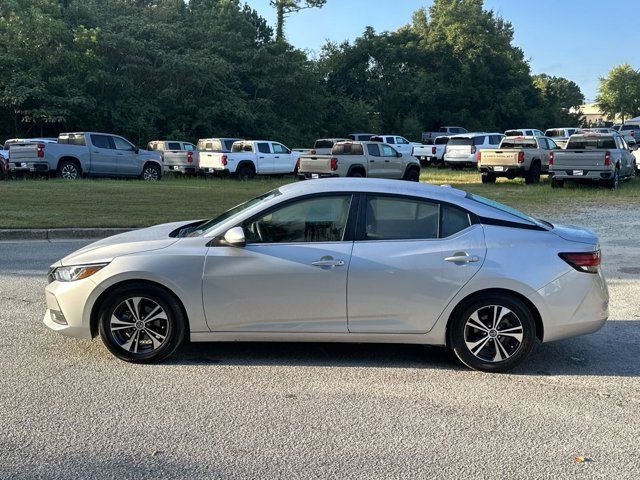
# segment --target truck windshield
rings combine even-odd
[[[535,140],[531,139],[505,139],[500,145],[500,149],[511,149],[526,148],[530,148],[534,149],[538,148]]]
[[[567,150],[585,150],[608,149],[615,149],[617,148],[615,140],[613,137],[572,137],[569,141],[566,147]]]
[[[246,210],[260,203],[282,195],[281,190],[276,189],[254,198],[236,206],[216,217],[202,224],[196,229],[189,233],[188,237],[195,237],[204,235],[215,228],[219,225]]]

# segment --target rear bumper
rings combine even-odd
[[[43,162],[19,162],[9,161],[9,171],[18,173],[19,172],[46,172],[50,171],[49,163]]]
[[[230,172],[228,168],[224,167],[201,167],[203,166],[199,167],[198,171],[203,174],[229,174]]]
[[[194,165],[168,165],[164,164],[164,172],[167,173],[195,174],[198,170],[198,167]]]
[[[308,179],[329,178],[335,178],[340,177],[340,175],[336,173],[320,173],[304,172],[300,172],[297,174],[297,178],[304,180]]]
[[[609,314],[609,296],[606,281],[601,272],[597,274],[584,273],[572,270],[545,286],[530,297],[534,304],[538,305],[543,321],[544,334],[543,342],[558,340],[591,333],[600,329],[605,323]]]
[[[569,168],[556,167],[550,171],[550,175],[557,179],[563,180],[567,179],[576,180],[584,180],[599,181],[611,179],[614,171],[613,169],[599,169],[591,167],[583,168],[578,167],[569,169]]]
[[[507,166],[489,165],[479,165],[478,170],[482,173],[491,173],[498,177],[505,177],[509,176],[513,177],[524,176],[526,171],[525,171],[524,167],[520,166],[511,165]]]

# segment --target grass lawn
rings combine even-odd
[[[86,179],[77,181],[66,181],[58,179],[19,179],[0,183],[0,228],[102,227],[139,227],[172,221],[212,217],[245,200],[292,181],[292,177],[261,178],[246,182],[241,182],[231,178],[185,178],[165,176],[159,183],[151,183],[135,180]],[[590,185],[568,185],[563,189],[552,189],[546,180],[538,185],[524,185],[522,180],[500,180],[494,185],[483,185],[477,172],[429,169],[424,169],[420,181],[438,184],[447,184],[494,199],[533,214],[543,217],[578,207],[602,207],[621,204],[640,205],[640,179],[624,182],[617,191]]]

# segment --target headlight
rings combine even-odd
[[[94,274],[106,266],[108,264],[104,263],[105,264],[79,265],[77,266],[61,267],[56,268],[52,273],[54,279],[61,282],[68,282],[86,278]]]

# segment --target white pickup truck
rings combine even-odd
[[[204,173],[216,174],[235,174],[241,179],[248,179],[256,175],[260,175],[296,173],[300,152],[293,152],[283,144],[273,141],[255,140],[249,141],[245,140],[236,142],[232,145],[231,152],[200,152],[200,171]]]
[[[60,133],[56,143],[35,142],[31,143],[22,143],[11,145],[9,151],[9,167],[11,172],[36,172],[57,175],[66,179],[77,179],[84,175],[98,177],[137,177],[151,181],[160,180],[163,168],[161,155],[157,152],[153,152],[140,149],[122,137],[110,134],[93,132]]]
[[[198,172],[199,154],[195,147],[192,143],[180,141],[165,140],[163,141],[152,141],[148,143],[147,150],[159,152],[162,156],[165,172],[188,174],[194,174]]]
[[[431,164],[443,164],[445,151],[450,138],[449,136],[440,136],[435,138],[432,145],[421,145],[413,147],[412,155],[420,161],[421,166],[427,166]]]

